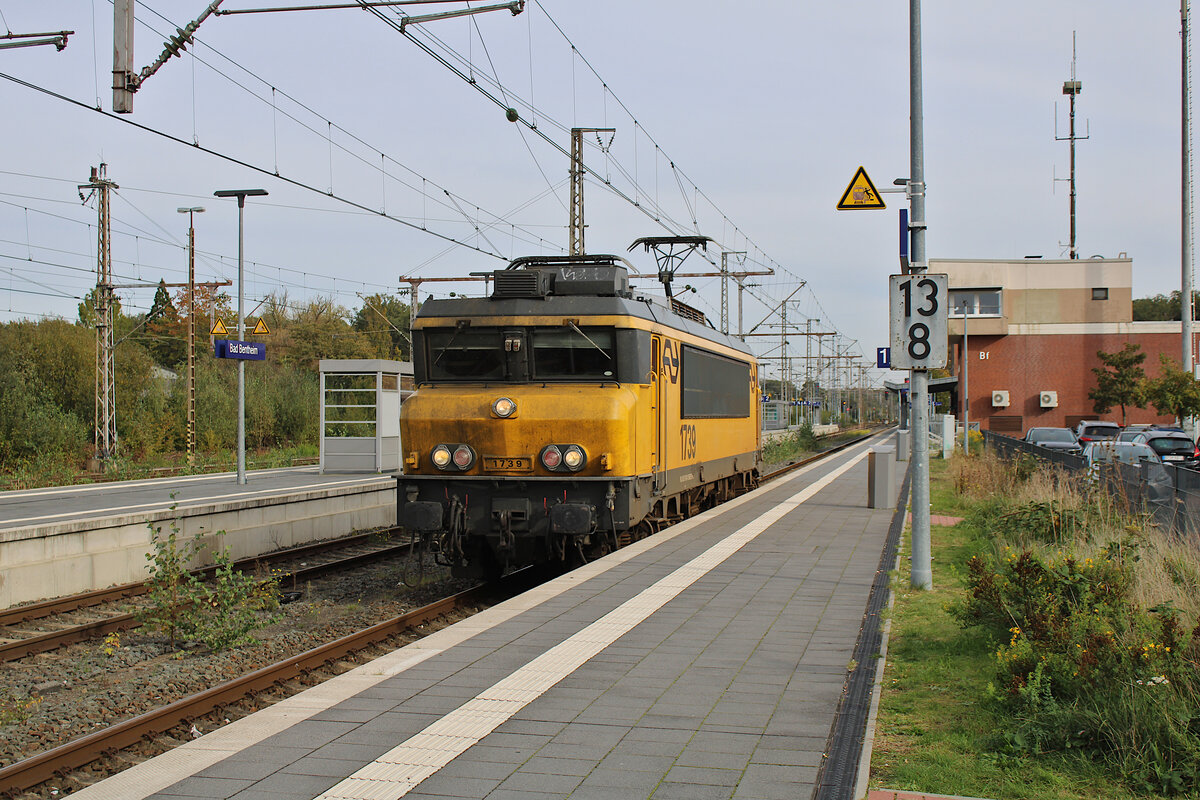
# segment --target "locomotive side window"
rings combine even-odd
[[[750,416],[750,395],[749,390],[750,364],[725,357],[684,344],[682,348],[681,381],[682,385],[682,416],[686,418],[743,418]]]
[[[428,330],[426,337],[429,357],[429,379],[434,380],[484,381],[489,380],[503,380],[505,376],[505,359],[502,336],[497,329]]]
[[[616,352],[614,330],[610,328],[582,328],[572,326],[556,328],[532,328],[533,375],[535,380],[586,379],[612,379],[616,374]]]

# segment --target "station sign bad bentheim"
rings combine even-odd
[[[213,342],[216,358],[222,358],[246,360],[265,360],[266,344],[259,342],[249,342],[236,340],[218,339]]]

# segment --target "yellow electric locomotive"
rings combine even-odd
[[[493,273],[490,297],[426,300],[413,324],[414,391],[401,407],[401,435],[405,456],[397,491],[398,523],[423,540],[456,575],[489,575],[513,567],[551,560],[585,561],[757,485],[760,443],[757,363],[744,344],[705,325],[701,314],[672,299],[670,307],[631,292],[624,259],[614,256],[524,257]]]

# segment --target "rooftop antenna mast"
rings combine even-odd
[[[1055,135],[1056,141],[1069,141],[1070,161],[1069,188],[1069,205],[1070,225],[1069,258],[1074,260],[1079,258],[1076,242],[1076,172],[1075,141],[1089,139],[1090,123],[1088,127],[1088,133],[1082,136],[1076,136],[1075,115],[1076,98],[1082,91],[1081,83],[1076,77],[1076,60],[1075,31],[1072,35],[1072,56],[1070,80],[1064,82],[1062,93],[1069,97],[1070,108],[1069,115],[1069,133],[1067,137],[1058,137],[1057,132],[1057,113]]]

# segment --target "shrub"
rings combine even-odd
[[[212,581],[202,582],[188,567],[201,548],[196,538],[180,544],[178,520],[173,520],[168,533],[164,538],[161,527],[150,526],[153,549],[146,557],[149,562],[149,603],[137,616],[139,623],[167,635],[172,649],[181,641],[198,641],[215,651],[253,641],[252,632],[278,620],[278,589],[276,579],[262,580],[234,569],[227,548],[217,555]]]
[[[999,543],[995,552],[976,555],[967,565],[967,596],[954,610],[963,626],[981,626],[995,642],[995,679],[988,693],[1003,722],[993,744],[1002,751],[1025,755],[1081,749],[1104,759],[1136,790],[1172,794],[1200,791],[1200,637],[1195,588],[1200,577],[1195,550],[1169,541],[1134,518],[1118,516],[1060,478],[1024,474],[1021,464],[986,464],[984,459],[971,459],[980,463],[960,468],[961,484],[984,497],[965,522]],[[1010,491],[992,493],[1002,485]]]

